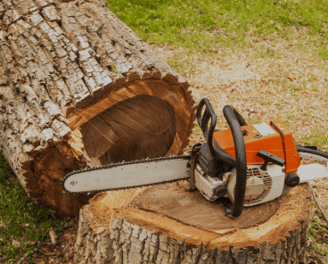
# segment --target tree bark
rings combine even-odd
[[[41,206],[47,206],[62,215],[72,216],[77,215],[81,207],[91,196],[62,194],[60,179],[71,171],[119,161],[178,154],[182,153],[188,142],[195,117],[195,106],[188,83],[164,61],[158,56],[129,28],[110,11],[105,1],[99,0],[88,1],[34,0],[2,0],[0,7],[0,149],[16,174],[30,197]]]
[[[80,211],[79,225],[74,258],[75,263],[124,263],[128,264],[151,263],[179,263],[188,264],[195,263],[199,264],[230,263],[244,264],[259,263],[304,263],[311,202],[311,193],[307,184],[303,184],[294,188],[287,194],[271,202],[249,208],[245,208],[241,216],[235,219],[227,218],[217,203],[206,201],[198,191],[191,192],[187,191],[188,184],[183,182],[143,188],[123,190],[99,194],[91,199],[90,204],[84,206]]]

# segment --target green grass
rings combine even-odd
[[[309,229],[308,236],[313,242],[314,243],[311,243],[307,251],[307,257],[312,260],[316,261],[320,261],[320,257],[323,256],[328,256],[328,224],[326,223],[322,214],[317,208],[315,204],[313,203],[312,202],[312,206],[314,209],[311,217],[312,219],[312,224]]]
[[[165,1],[157,0],[108,0],[110,8],[115,14],[138,34],[141,38],[151,42],[166,43],[178,47],[188,48],[190,52],[218,53],[216,44],[234,47],[251,47],[253,43],[269,38],[279,38],[292,39],[306,31],[306,35],[316,38],[316,52],[327,59],[328,4],[328,0],[307,0],[293,1],[255,0],[216,1],[212,0],[171,0]],[[263,56],[281,56],[268,49],[262,51]]]
[[[33,203],[28,201],[25,191],[19,182],[10,182],[4,177],[12,171],[0,151],[0,259],[3,258],[0,263],[13,263],[16,258],[34,249],[38,245],[30,242],[46,241],[49,237],[49,228],[52,227],[55,231],[59,232],[58,227],[63,225],[66,221],[57,219],[52,211],[48,209],[44,209],[40,208]],[[13,240],[20,241],[20,246],[15,248],[12,244]],[[33,254],[31,254],[30,259],[31,263],[33,263]]]
[[[260,120],[249,117],[245,117],[247,118],[245,120],[247,124],[258,124],[262,122]]]
[[[315,131],[309,135],[307,135],[303,136],[301,141],[306,145],[313,145],[318,146],[319,149],[323,149],[322,150],[327,148],[328,138],[328,137],[327,133],[318,127],[316,127]]]

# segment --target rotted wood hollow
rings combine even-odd
[[[227,218],[217,203],[206,201],[198,191],[191,192],[187,191],[189,184],[184,182],[156,186],[124,190],[99,194],[92,198],[89,204],[84,206],[80,212],[78,235],[76,241],[74,259],[76,263],[129,263],[133,264],[146,263],[182,263],[186,264],[197,263],[207,264],[236,263],[240,264],[261,263],[304,263],[311,199],[311,193],[307,184],[303,184],[294,188],[287,194],[271,202],[245,209],[240,217],[235,219]]]
[[[180,154],[187,145],[195,117],[195,106],[188,83],[164,61],[142,40],[110,11],[106,2],[101,0],[82,1],[40,0],[0,1],[0,149],[16,174],[30,197],[40,205],[49,207],[62,215],[74,216],[91,196],[85,195],[71,195],[62,193],[60,181],[69,171],[125,160]]]

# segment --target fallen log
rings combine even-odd
[[[193,126],[195,106],[188,83],[162,59],[142,40],[110,11],[106,2],[101,0],[95,1],[37,0],[15,1],[7,0],[0,3],[0,149],[28,194],[38,205],[50,208],[62,215],[71,216],[77,215],[81,206],[87,202],[90,196],[80,194],[76,196],[62,193],[60,181],[69,171],[120,161],[180,154],[186,146]]]
[[[101,193],[95,196],[80,210],[79,225],[74,258],[75,263],[131,263],[135,264],[144,263],[205,263],[209,264],[220,263],[304,263],[311,201],[311,193],[307,184],[303,184],[294,188],[287,194],[268,203],[244,209],[240,217],[233,219],[227,218],[218,203],[208,201],[197,191],[187,191],[189,184],[184,182],[155,186]]]

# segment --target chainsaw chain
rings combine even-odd
[[[79,170],[75,170],[71,172],[64,176],[61,180],[61,184],[63,191],[64,189],[63,193],[69,193],[78,194],[82,193],[93,194],[100,192],[110,191],[117,190],[121,190],[133,188],[137,188],[147,186],[157,185],[161,184],[174,182],[188,179],[191,177],[188,177],[180,179],[165,181],[157,183],[155,183],[140,185],[131,186],[116,188],[112,188],[99,190],[87,191],[73,192],[69,191],[65,188],[64,183],[67,179],[73,175],[74,175],[86,172],[117,167],[134,164],[147,163],[166,160],[181,159],[187,159],[191,160],[191,155],[180,155],[178,156],[173,156],[163,157],[151,159],[148,158],[139,160],[125,162],[125,161],[110,164],[102,166],[96,166],[92,168],[86,168]]]

